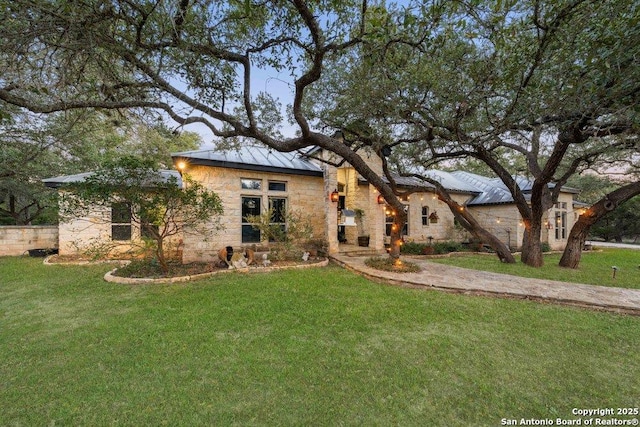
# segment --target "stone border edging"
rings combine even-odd
[[[104,275],[104,280],[108,282],[122,284],[168,284],[185,282],[207,278],[219,274],[227,274],[231,272],[242,273],[265,273],[279,270],[298,269],[303,269],[317,267],[324,267],[328,265],[330,259],[326,258],[327,259],[311,264],[284,266],[265,267],[255,268],[231,269],[227,269],[211,272],[185,276],[161,278],[135,278],[119,277],[112,274],[118,269],[116,268],[108,272]]]

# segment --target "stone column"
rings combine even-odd
[[[379,193],[373,185],[369,185],[369,206],[368,210],[370,219],[369,224],[369,228],[370,242],[369,247],[379,252],[384,252],[384,205],[378,203],[378,197]]]
[[[333,254],[338,253],[339,249],[338,235],[338,228],[337,223],[338,219],[337,208],[337,202],[331,202],[330,197],[332,192],[337,189],[337,169],[325,163],[324,168],[324,178],[325,216],[326,220],[325,231],[325,237],[327,241],[329,254]]]

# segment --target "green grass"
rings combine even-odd
[[[503,264],[494,256],[471,254],[446,258],[430,259],[432,261],[444,264],[479,270],[508,274],[525,277],[537,278],[603,286],[640,289],[640,250],[607,248],[600,250],[583,252],[579,269],[568,269],[557,266],[562,254],[554,253],[544,255],[544,266],[540,268],[529,267],[519,262],[515,264]],[[613,278],[613,266],[617,266],[616,278]]]
[[[43,266],[38,259],[0,257],[0,425],[34,426],[167,425],[369,425],[436,426],[499,425],[502,418],[571,418],[571,408],[636,407],[640,404],[640,318],[529,302],[447,294],[375,284],[338,267],[259,274],[231,273],[196,282],[176,285],[115,285],[101,281],[106,266]]]

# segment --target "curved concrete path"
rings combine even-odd
[[[528,299],[636,315],[640,315],[640,290],[589,285],[520,277],[496,273],[479,271],[440,264],[419,258],[405,257],[410,261],[419,265],[422,271],[416,273],[397,273],[378,270],[365,265],[366,256],[350,256],[337,254],[332,256],[333,260],[350,269],[373,280],[408,287],[434,289],[459,293]]]

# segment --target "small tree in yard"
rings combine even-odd
[[[220,228],[219,222],[211,219],[222,215],[223,209],[218,195],[208,190],[187,176],[183,176],[184,188],[179,185],[176,177],[163,177],[151,161],[140,160],[132,157],[128,157],[107,164],[81,182],[71,185],[72,195],[64,198],[61,210],[62,217],[71,217],[86,216],[90,209],[101,206],[110,206],[116,203],[127,203],[131,208],[131,223],[139,226],[142,234],[154,242],[155,255],[163,273],[168,273],[168,266],[165,254],[166,239],[184,232],[193,232],[204,235]]]

